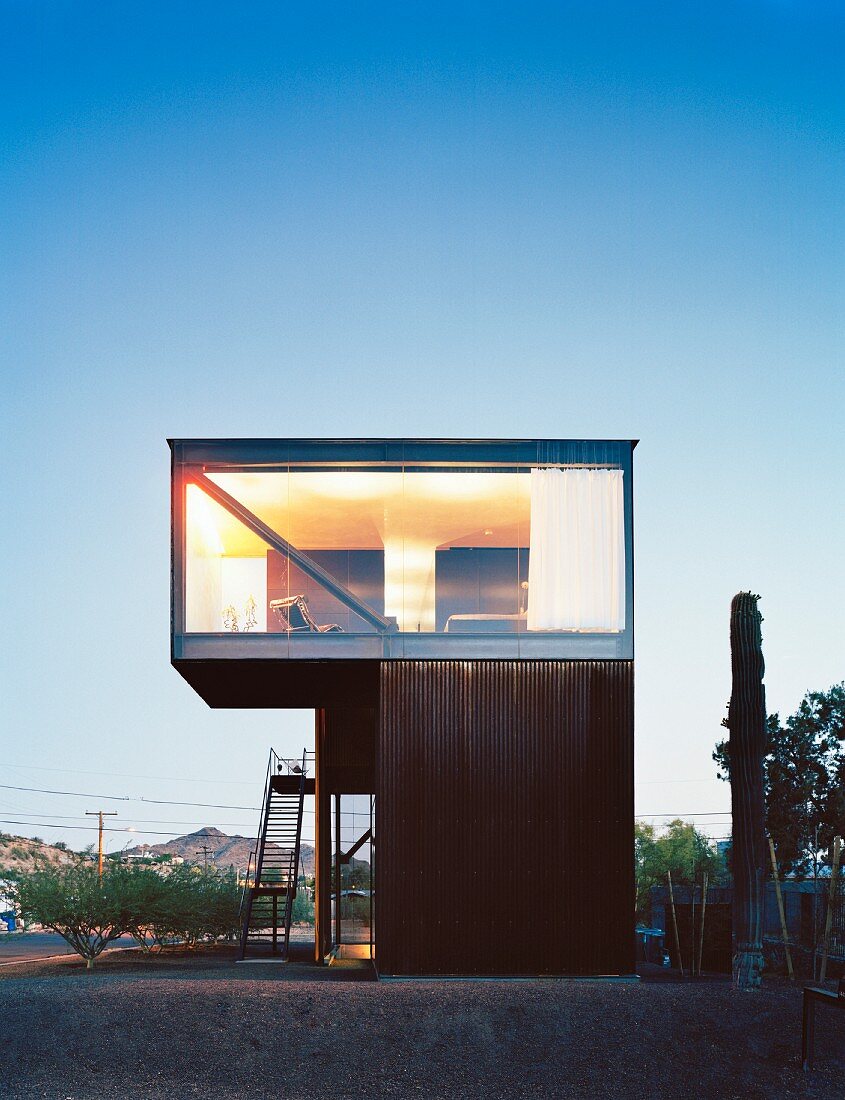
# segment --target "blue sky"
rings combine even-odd
[[[749,1],[723,4],[385,5],[0,3],[0,361],[2,365],[2,719],[1,784],[193,802],[253,805],[270,743],[287,752],[312,739],[309,713],[210,712],[168,665],[168,436],[393,435],[641,438],[635,465],[638,812],[724,813],[730,800],[709,759],[729,693],[729,599],[741,587],[761,592],[769,706],[789,714],[804,694],[845,677],[843,458],[843,17],[839,5]],[[182,831],[174,822],[252,826],[252,812],[111,803],[123,825]],[[43,822],[97,808],[99,801],[0,789],[0,818]],[[94,833],[62,831],[1,824],[8,831],[88,843]],[[713,835],[724,835],[724,817],[701,818]]]

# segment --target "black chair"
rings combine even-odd
[[[337,624],[318,625],[308,610],[307,599],[303,594],[270,601],[269,606],[287,633],[317,633],[342,632],[342,628]]]

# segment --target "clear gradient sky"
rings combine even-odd
[[[270,744],[290,753],[313,740],[310,712],[210,711],[169,666],[169,436],[447,436],[640,438],[635,460],[637,711],[637,807],[639,814],[725,812],[730,796],[709,759],[730,690],[727,611],[737,589],[761,593],[769,707],[790,714],[807,689],[824,689],[844,676],[845,437],[843,143],[845,24],[840,4],[795,2],[506,4],[48,3],[2,1],[0,8],[0,359],[2,366],[2,609],[0,783],[175,801],[255,805]],[[95,833],[58,828],[102,804],[142,838],[208,823],[251,834],[255,813],[50,796],[0,788],[0,813],[2,830],[85,845]],[[711,836],[725,835],[727,817],[703,817]]]

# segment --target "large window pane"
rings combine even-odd
[[[619,633],[625,629],[625,569],[622,470],[533,464],[473,466],[459,464],[347,466],[306,463],[273,469],[215,469],[188,486],[186,505],[186,628],[188,632],[270,632],[295,636],[325,634],[328,642],[338,635],[418,634],[475,635],[569,632]]]
[[[267,630],[266,544],[197,486],[190,483],[186,489],[186,558],[185,581],[186,603],[186,631],[191,632],[261,632]]]

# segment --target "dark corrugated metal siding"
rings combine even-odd
[[[363,708],[343,707],[339,708],[327,708],[322,711],[324,726],[324,743],[322,766],[328,769],[342,772],[351,769],[366,771],[369,784],[364,790],[374,792],[376,723],[374,707]],[[352,793],[343,785],[331,787],[344,793]]]
[[[616,974],[633,972],[633,662],[465,662],[388,662],[382,665],[377,773],[377,967],[382,974]]]

